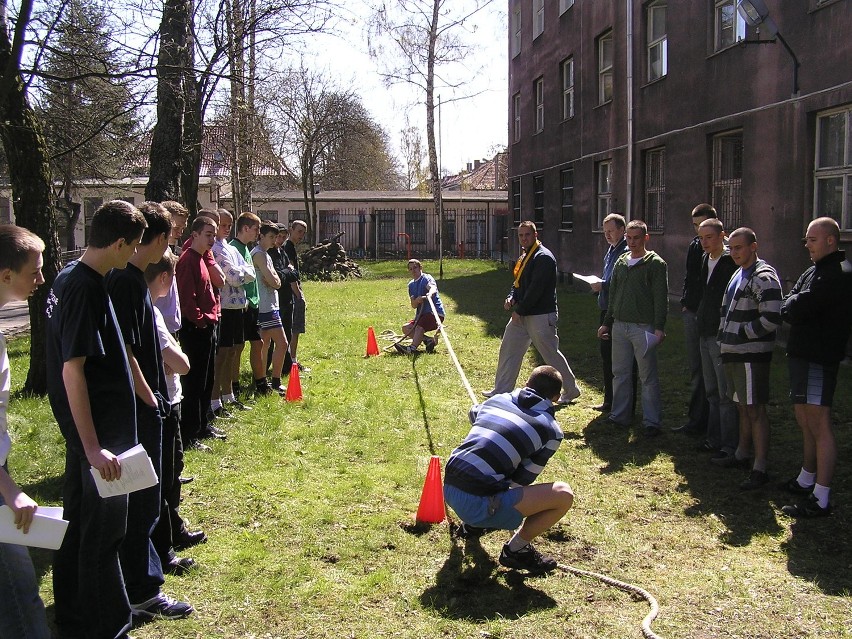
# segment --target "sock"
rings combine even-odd
[[[803,466],[796,480],[799,485],[804,488],[810,487],[815,484],[816,474],[811,472],[806,471]]]
[[[223,404],[234,403],[236,400],[234,392],[229,394],[223,395],[221,399]]]
[[[767,464],[766,460],[759,460],[755,459],[753,466],[753,470],[765,473],[766,471],[766,464]]]
[[[821,508],[827,508],[829,504],[830,487],[823,486],[815,482],[813,490],[813,494]]]
[[[281,386],[281,382],[280,377],[272,377],[272,381],[271,386],[276,390]]]
[[[521,537],[519,532],[516,532],[513,536],[508,543],[509,550],[513,552],[517,552],[531,543]]]
[[[241,387],[239,382],[232,382],[231,388],[234,395],[239,394]]]
[[[268,385],[267,379],[265,377],[261,378],[255,379],[255,384],[256,388],[261,389],[267,387]]]
[[[222,403],[220,399],[214,399],[212,400],[211,401],[211,409],[214,411],[222,407]]]

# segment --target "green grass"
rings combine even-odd
[[[306,284],[309,330],[300,343],[301,359],[313,369],[301,378],[305,399],[297,404],[264,397],[227,429],[229,441],[215,444],[213,454],[188,452],[186,472],[197,478],[184,489],[183,514],[211,537],[208,544],[191,550],[201,569],[184,578],[167,577],[166,592],[193,602],[198,612],[185,621],[153,623],[134,632],[138,638],[279,637],[491,637],[495,638],[636,637],[648,605],[601,583],[560,573],[537,579],[523,578],[494,564],[505,534],[485,536],[482,547],[451,542],[446,523],[424,531],[411,526],[431,453],[445,458],[466,433],[469,400],[443,345],[435,355],[365,357],[367,327],[395,330],[412,315],[405,292],[405,262],[369,264],[363,281]],[[712,468],[690,437],[667,433],[652,441],[595,421],[601,375],[595,336],[597,312],[593,296],[560,289],[561,344],[585,392],[579,403],[557,413],[567,438],[541,479],[569,481],[576,492],[576,507],[539,542],[542,549],[567,563],[641,585],[657,596],[662,610],[654,631],[667,638],[852,637],[852,543],[850,537],[850,368],[842,367],[835,414],[840,452],[835,488],[836,513],[827,520],[794,523],[779,513],[786,497],[774,488],[745,496],[735,489],[742,472]],[[511,280],[507,270],[479,261],[447,261],[440,287],[451,342],[475,390],[491,387],[505,315],[501,304]],[[63,445],[46,400],[15,398],[10,420],[15,439],[10,465],[13,474],[41,503],[59,503]],[[787,398],[783,353],[777,352],[773,368],[771,473],[778,481],[794,474],[800,465],[800,439]],[[660,352],[666,428],[683,422],[687,389],[680,320],[673,316]],[[23,385],[28,340],[10,341],[14,389]],[[52,603],[49,554],[35,552],[44,600]],[[521,377],[538,362],[531,350]],[[425,263],[425,271],[438,275],[437,263]]]

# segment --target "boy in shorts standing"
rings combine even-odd
[[[287,391],[281,385],[281,375],[285,357],[289,345],[284,330],[279,311],[278,290],[281,286],[281,281],[274,269],[268,250],[274,245],[278,230],[278,226],[270,222],[262,222],[260,229],[260,235],[257,246],[252,250],[251,254],[257,275],[256,279],[259,298],[258,307],[258,326],[262,343],[262,353],[266,353],[271,340],[275,343],[271,374],[271,384],[272,390],[282,393]]]
[[[541,555],[530,543],[561,519],[573,505],[573,493],[568,483],[560,482],[532,485],[562,441],[563,434],[554,417],[554,402],[559,400],[563,382],[560,373],[552,366],[539,366],[533,370],[525,386],[510,393],[497,394],[472,409],[470,415],[473,426],[465,439],[451,454],[446,464],[444,493],[446,501],[463,521],[461,536],[477,537],[491,529],[517,530],[503,548],[498,561],[504,566],[539,574],[553,571],[558,565],[554,558]]]

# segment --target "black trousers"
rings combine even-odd
[[[184,397],[181,403],[181,413],[180,430],[182,441],[187,446],[200,438],[207,425],[206,416],[212,394],[212,387],[215,352],[215,328],[213,324],[200,328],[188,321],[184,321],[178,333],[180,344],[190,363],[190,372],[180,377]]]

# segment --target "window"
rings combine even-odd
[[[602,227],[603,219],[611,213],[612,187],[613,172],[611,159],[597,163],[596,170],[597,195],[596,210],[597,219],[595,229],[599,231]]]
[[[536,133],[543,131],[544,127],[543,79],[540,78],[534,81],[535,109],[535,113]]]
[[[320,241],[330,240],[334,236],[341,231],[340,215],[338,210],[319,210],[319,235]],[[273,220],[277,219],[277,212],[271,211],[275,218],[267,218]],[[259,211],[258,214],[263,220],[264,211]]]
[[[393,245],[396,240],[395,215],[393,210],[376,210],[377,224],[377,231],[378,243],[382,245]]]
[[[521,139],[521,127],[520,104],[520,93],[516,93],[513,97],[513,140],[516,142]]]
[[[465,254],[469,257],[480,256],[486,254],[486,212],[482,210],[466,210],[465,213],[466,218],[465,223]]]
[[[559,0],[559,11],[560,17],[564,13],[574,5],[574,0]]]
[[[667,43],[666,20],[667,3],[662,0],[658,0],[648,5],[646,14],[648,74],[648,81],[657,80],[667,74]]]
[[[560,172],[561,202],[561,221],[560,228],[569,230],[573,229],[574,180],[573,169],[565,169]]]
[[[300,220],[308,222],[308,216],[306,210],[290,210],[288,213],[288,223],[291,223],[296,220]]]
[[[277,211],[273,210],[261,210],[257,211],[258,218],[259,216],[262,221],[271,221],[277,223],[278,217]],[[322,211],[321,214],[322,217]]]
[[[743,143],[742,131],[723,133],[713,137],[712,190],[712,204],[715,208],[726,229],[735,229],[742,226],[742,200],[741,196]]]
[[[826,216],[834,218],[843,230],[852,229],[852,106],[817,116],[817,122],[815,174],[815,190],[814,217]]]
[[[544,30],[544,0],[533,0],[533,39],[537,38]]]
[[[412,244],[425,244],[426,240],[426,210],[405,210],[405,232],[407,233]]]
[[[561,63],[562,89],[562,120],[574,117],[574,66],[573,57],[570,57]]]
[[[599,104],[603,104],[612,100],[613,92],[613,35],[611,30],[598,39],[598,72]]]
[[[645,151],[645,160],[644,203],[644,219],[650,231],[663,231],[665,222],[665,148],[660,148]]]
[[[456,221],[456,209],[444,209],[445,228],[444,249],[449,250],[455,254],[457,242]]]
[[[541,230],[544,224],[544,177],[540,175],[533,178],[534,221],[538,229]]]
[[[715,44],[714,50],[718,51],[734,44],[738,41],[745,38],[745,21],[739,14],[736,8],[736,0],[717,0],[715,4],[715,36],[714,40]]]
[[[521,221],[521,182],[519,177],[511,181],[511,193],[512,215],[513,225],[517,226]]]
[[[519,5],[513,12],[512,25],[511,54],[513,58],[520,53],[521,45],[521,9]]]
[[[11,203],[9,198],[5,197],[0,197],[0,224],[11,224]]]

